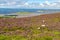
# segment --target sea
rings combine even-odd
[[[47,14],[51,13],[60,12],[60,9],[26,9],[14,8],[0,8],[0,14],[10,14],[20,12],[29,12],[42,14]]]

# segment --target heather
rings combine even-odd
[[[31,17],[17,18],[6,18],[4,17],[0,18],[0,40],[59,40],[60,38],[60,13],[55,13],[57,14],[49,14],[37,16]]]

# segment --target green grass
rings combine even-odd
[[[29,39],[29,38],[17,35],[13,36],[4,35],[0,35],[0,40],[53,40],[53,37],[51,36],[39,37],[33,37]]]
[[[29,12],[17,12],[17,14],[32,14]]]
[[[41,37],[36,38],[36,40],[53,40],[53,37],[48,36],[50,37],[45,36],[47,37],[43,37],[39,38]]]
[[[55,34],[60,34],[60,32],[56,31],[52,32]]]
[[[0,40],[27,40],[27,38],[20,36],[17,35],[13,36],[4,35],[0,35]]]
[[[55,37],[49,36],[48,37],[46,33],[45,36],[39,37],[41,36],[36,36],[39,35],[41,33],[44,34],[44,32],[56,35],[55,38],[57,37],[60,38],[59,33],[60,35],[60,32],[58,31],[52,30],[54,31],[48,31],[48,28],[44,27],[43,29],[41,26],[41,29],[36,29],[39,27],[34,26],[36,27],[29,27],[29,29],[21,27],[20,28],[16,27],[10,28],[12,29],[4,28],[5,33],[6,32],[7,32],[11,31],[9,32],[19,30],[21,31],[30,30],[33,32],[28,32],[28,35],[27,33],[28,36],[21,36],[17,35],[13,36],[15,35],[9,36],[11,35],[7,36],[8,35],[4,36],[6,35],[0,35],[0,40],[51,40]],[[34,34],[35,36],[33,36]],[[42,32],[43,30],[43,33]],[[21,35],[21,34],[20,33],[20,35]]]
[[[53,21],[55,22],[59,22],[60,20],[59,18],[54,18]]]
[[[0,40],[52,40],[52,37],[41,37],[43,38],[37,37],[28,39],[27,37],[17,36],[18,35],[13,36],[1,35],[0,36]]]

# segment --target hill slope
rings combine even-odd
[[[48,36],[50,38],[51,37],[55,38],[56,37],[60,37],[59,34],[60,36],[60,13],[57,13],[53,14],[46,14],[38,16],[31,17],[19,18],[0,18],[0,34],[9,35],[21,35],[26,37],[32,39],[38,38],[38,40],[39,40],[39,36],[40,37],[44,37]],[[30,38],[30,37],[31,37],[32,38]]]
[[[60,13],[55,13],[57,14],[48,14],[37,16],[31,17],[19,18],[1,18],[0,21],[0,26],[3,27],[1,26],[6,27],[4,26],[9,27],[7,26],[12,27],[18,26],[17,27],[19,26],[22,27],[20,26],[24,27],[28,27],[36,25],[36,26],[40,26],[44,24],[46,24],[46,26],[53,27],[54,26],[55,27],[59,27],[60,25],[59,26],[60,22]],[[43,23],[43,21],[44,21],[44,22]]]

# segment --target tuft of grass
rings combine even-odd
[[[36,37],[32,40],[53,40],[53,37],[49,36],[48,37],[46,36],[44,37]]]
[[[17,35],[13,36],[4,35],[0,35],[0,40],[27,40],[27,38]]]
[[[16,13],[21,15],[22,13],[22,15],[27,14],[32,14],[29,12],[20,12]]]
[[[55,30],[54,34],[60,34],[60,32],[56,31]]]
[[[59,18],[54,18],[53,21],[55,22],[59,22],[60,20]]]

